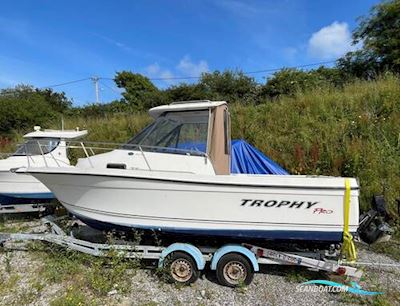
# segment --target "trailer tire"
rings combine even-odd
[[[192,256],[184,252],[174,252],[167,257],[164,264],[165,272],[169,281],[172,282],[183,285],[188,285],[195,282],[199,278],[200,272],[197,267],[196,263]]]
[[[254,273],[253,269],[248,259],[244,256],[240,254],[236,253],[229,253],[225,255],[218,261],[216,271],[216,275],[219,282],[222,285],[230,287],[237,287],[243,285],[249,285],[253,279]]]

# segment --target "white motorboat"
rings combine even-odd
[[[25,142],[19,145],[15,153],[11,154],[8,158],[0,160],[0,212],[7,212],[32,211],[30,204],[41,204],[49,202],[55,198],[53,194],[48,188],[35,178],[29,175],[18,175],[12,171],[17,168],[26,167],[70,167],[70,162],[67,156],[66,141],[76,139],[82,137],[87,134],[87,131],[65,130],[41,130],[40,127],[35,127],[35,131],[24,135]],[[37,206],[33,209],[36,210]]]
[[[100,229],[109,228],[127,229],[131,228],[160,230],[164,232],[203,236],[286,241],[332,243],[339,243],[343,239],[345,180],[350,183],[349,231],[353,233],[357,231],[359,216],[359,186],[357,180],[353,178],[315,176],[230,174],[230,119],[227,102],[192,101],[174,103],[153,108],[149,112],[155,121],[118,149],[79,160],[76,167],[29,167],[26,171],[48,187],[67,210],[89,225]]]

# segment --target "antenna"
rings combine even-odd
[[[100,103],[99,94],[99,85],[98,87],[99,79],[101,79],[97,76],[93,76],[92,78],[91,76],[91,79],[93,82],[95,86],[96,102],[96,104],[99,104]]]

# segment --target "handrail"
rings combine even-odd
[[[146,163],[150,171],[152,171],[152,170],[148,162],[147,158],[146,158],[144,153],[140,145],[139,144],[139,148]]]
[[[192,154],[197,156],[201,156],[208,157],[207,153],[196,150],[176,148],[170,147],[155,146],[136,144],[123,143],[107,142],[94,142],[96,141],[91,142],[85,141],[85,147],[93,149],[107,150],[109,148],[90,146],[86,146],[91,144],[100,145],[105,145],[116,146],[120,147],[118,149],[128,150],[130,149],[125,147],[137,148],[140,152],[139,146],[143,149],[156,149],[172,151],[177,152],[184,154],[188,154],[186,153]],[[70,140],[69,145],[65,146],[68,148],[81,148],[81,142],[77,141],[71,141]],[[77,147],[73,146],[72,143],[76,143],[80,146]],[[43,144],[40,144],[39,143],[40,147],[45,146],[47,145]]]
[[[125,147],[138,148],[140,151],[139,146],[143,149],[143,148],[154,149],[158,149],[167,150],[185,153],[191,153],[197,155],[203,156],[207,156],[208,155],[204,152],[194,150],[177,148],[170,147],[154,146],[138,144],[121,143],[107,142],[89,142],[85,141],[85,144],[108,145],[119,146],[119,149],[122,149],[127,150],[127,148]],[[69,143],[74,143],[73,141]]]
[[[206,153],[199,151],[176,148],[163,147],[157,146],[153,146],[134,144],[123,144],[119,143],[107,142],[91,142],[71,141],[64,145],[59,145],[59,147],[64,147],[67,149],[78,149],[82,150],[91,168],[95,168],[91,158],[96,155],[95,151],[130,150],[130,148],[134,150],[136,149],[140,152],[147,167],[149,171],[155,170],[151,167],[149,159],[147,157],[144,149],[148,149],[150,152],[154,150],[160,150],[159,154],[160,153],[171,153],[176,152],[179,154],[185,154],[189,156],[203,156],[208,159],[208,155]],[[42,155],[44,162],[46,167],[49,167],[44,151],[41,146],[46,146],[46,144],[42,144],[38,141],[37,143],[39,147],[40,155]],[[34,163],[31,153],[25,148],[26,155],[28,159],[28,167],[30,167],[29,159],[31,158]],[[56,159],[50,151],[50,155],[54,160],[57,166],[61,167],[60,163]],[[75,142],[78,145],[74,145]],[[93,144],[93,146],[89,145]]]
[[[89,155],[88,154],[86,149],[83,143],[84,142],[80,142],[82,148],[88,160],[88,161],[92,168],[94,168]]]
[[[47,168],[48,166],[46,159],[44,155],[44,153],[42,149],[41,145],[38,140],[37,143],[39,147],[39,149],[43,158],[44,162],[46,166]]]

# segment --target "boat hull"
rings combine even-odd
[[[29,175],[24,175],[18,174],[8,171],[0,171],[0,205],[30,204],[39,203],[46,203],[52,201],[55,197],[48,188],[35,178]]]
[[[286,184],[279,186],[279,176],[196,176],[196,181],[190,180],[194,176],[169,173],[165,174],[134,173],[122,176],[124,170],[90,170],[70,169],[62,170],[36,170],[29,171],[53,192],[66,209],[91,226],[102,229],[117,228],[137,228],[192,235],[249,238],[273,240],[295,240],[329,242],[341,242],[343,233],[343,214],[344,180],[342,187],[331,184],[316,186],[311,185],[297,186],[296,182],[288,185],[289,175],[284,178]],[[351,190],[350,231],[355,232],[358,226],[358,187]],[[304,178],[307,184],[315,181]]]

